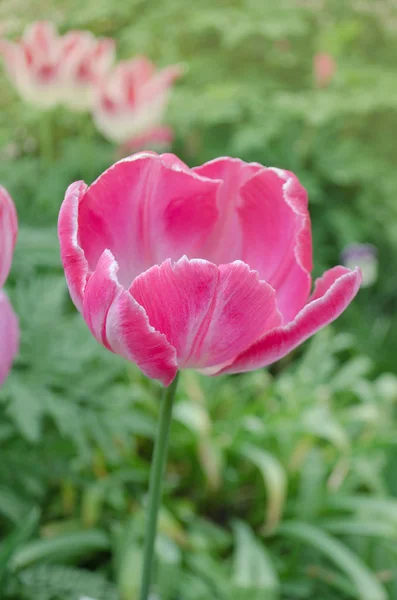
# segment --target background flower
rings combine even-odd
[[[336,62],[333,56],[329,54],[325,53],[319,53],[315,55],[313,60],[314,76],[317,87],[323,88],[328,86],[332,80],[336,72],[337,67]]]
[[[74,110],[86,110],[92,107],[96,88],[113,62],[115,45],[113,40],[105,38],[97,38],[88,31],[70,31],[64,36],[59,36],[54,25],[49,22],[34,22],[26,28],[22,37],[18,43],[1,40],[0,47],[8,74],[23,99],[43,109],[51,108],[61,103]]]
[[[55,106],[60,100],[61,81],[60,77],[62,48],[54,24],[47,22],[36,22],[27,26],[21,39],[18,43],[1,40],[0,50],[1,50],[9,77],[24,100],[41,108],[49,108]]]
[[[147,135],[162,123],[172,85],[182,74],[182,68],[178,65],[173,65],[156,72],[155,66],[145,57],[139,57],[130,60],[119,62],[100,87],[93,114],[96,125],[103,135],[114,142],[121,143],[131,142],[140,136]]]
[[[359,267],[362,273],[362,287],[368,287],[374,284],[378,277],[378,252],[376,247],[371,244],[350,244],[345,248],[341,254],[341,260],[344,265],[349,268]]]
[[[71,109],[80,111],[91,109],[94,105],[97,88],[109,70],[114,60],[115,48],[115,42],[108,38],[97,38],[88,31],[71,31],[62,38],[62,56],[61,60],[62,68],[62,102]]]

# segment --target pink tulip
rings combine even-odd
[[[8,74],[21,96],[24,100],[42,108],[49,108],[58,103],[59,95],[60,47],[59,40],[54,25],[47,22],[36,22],[27,27],[19,43],[13,43],[5,40],[1,40],[0,50],[3,55]]]
[[[64,36],[59,36],[53,24],[48,22],[36,22],[27,27],[19,43],[14,43],[4,40],[0,40],[0,51],[3,55],[8,74],[23,99],[43,109],[51,108],[59,104],[66,104],[69,108],[80,110],[91,108],[93,103],[94,91],[110,67],[114,54],[114,41],[107,39],[96,39],[90,32],[80,31],[72,31]]]
[[[305,190],[293,173],[231,158],[220,158],[191,170],[174,155],[143,152],[117,162],[88,187],[84,182],[76,182],[68,188],[59,216],[59,234],[62,259],[71,296],[96,339],[109,349],[135,363],[147,375],[169,385],[179,369],[193,368],[210,375],[248,371],[263,367],[281,358],[342,313],[357,293],[361,280],[360,271],[338,266],[328,271],[318,280],[310,297],[312,261],[311,229]]]
[[[332,80],[336,72],[336,62],[332,55],[325,53],[320,53],[314,56],[313,62],[314,74],[316,85],[323,88],[328,86]]]
[[[17,352],[19,343],[19,328],[17,318],[6,295],[2,289],[8,275],[11,265],[14,247],[16,241],[18,225],[15,207],[11,198],[5,189],[0,186],[0,386],[5,381],[13,360]]]
[[[109,70],[114,60],[115,48],[115,42],[108,38],[97,38],[88,31],[71,31],[63,37],[61,42],[62,50],[61,56],[62,72],[62,101],[68,108],[79,111],[91,109],[94,105],[97,89]]]
[[[170,66],[160,71],[156,72],[153,64],[146,57],[139,57],[132,60],[120,62],[108,76],[100,88],[94,110],[94,120],[99,130],[106,137],[110,140],[122,144],[143,136],[161,124],[168,101],[171,86],[177,78],[181,76],[182,70],[179,65]]]

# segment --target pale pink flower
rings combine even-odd
[[[17,352],[19,344],[19,327],[17,318],[5,293],[2,289],[11,267],[13,253],[16,240],[18,227],[15,207],[11,198],[5,189],[0,186],[0,385],[3,383],[7,376],[13,360]]]
[[[333,56],[329,54],[325,53],[319,53],[314,56],[313,63],[314,76],[316,85],[323,88],[328,86],[332,80],[336,72],[337,67],[336,62]]]
[[[57,104],[59,100],[59,78],[61,50],[56,30],[53,24],[48,22],[36,22],[27,27],[19,43],[15,43],[4,40],[0,40],[0,48],[8,74],[21,96],[24,100],[42,108],[49,108]]]
[[[110,67],[114,57],[114,41],[107,39],[97,39],[88,31],[72,31],[64,36],[59,36],[53,24],[49,22],[35,22],[27,27],[19,43],[0,40],[0,48],[8,74],[23,99],[43,109],[47,109],[62,103],[73,109],[82,110],[92,108],[94,91]]]
[[[120,62],[109,74],[99,89],[93,114],[96,125],[100,132],[111,141],[122,144],[144,135],[161,125],[167,105],[171,88],[174,81],[182,75],[182,68],[177,64],[156,72],[155,66],[146,57],[138,57],[131,60]]]
[[[109,38],[97,38],[91,33],[87,31],[71,31],[62,38],[61,45],[62,49],[61,56],[62,91],[61,100],[68,108],[78,111],[88,110],[93,108],[97,92],[97,88],[103,80],[113,63],[115,54],[115,41]]]
[[[178,369],[195,369],[207,374],[232,373],[254,370],[278,360],[341,314],[357,293],[361,279],[360,271],[338,266],[326,272],[316,283],[311,297],[312,243],[306,192],[293,173],[231,158],[220,158],[191,170],[174,155],[143,152],[117,162],[88,187],[84,182],[76,182],[68,188],[59,216],[59,234],[62,259],[71,296],[93,334],[105,347],[135,363],[147,375],[169,385]]]

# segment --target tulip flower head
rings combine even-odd
[[[13,253],[17,235],[17,217],[15,207],[11,198],[5,189],[0,186],[0,385],[4,383],[10,369],[13,360],[17,352],[19,344],[19,328],[17,318],[5,293],[2,288],[7,278],[11,266]]]
[[[97,89],[109,70],[114,60],[115,50],[115,44],[113,40],[108,38],[97,38],[88,31],[71,31],[62,38],[62,82],[63,88],[61,101],[70,109],[80,111],[92,109],[94,105]]]
[[[147,138],[155,137],[162,122],[167,105],[171,88],[174,81],[182,75],[182,68],[178,65],[171,66],[156,72],[154,65],[146,57],[139,57],[132,60],[120,62],[106,78],[99,89],[93,114],[96,125],[103,135],[112,141],[121,144],[132,144],[134,139],[138,139],[143,136]]]
[[[208,375],[243,372],[261,368],[279,359],[341,314],[357,293],[361,280],[360,271],[338,266],[328,271],[316,282],[311,296],[312,244],[306,192],[295,175],[287,171],[231,158],[219,158],[191,170],[174,155],[143,152],[117,162],[88,187],[84,182],[76,182],[68,188],[59,216],[59,234],[62,261],[71,296],[93,334],[105,347],[135,363],[147,375],[169,386],[179,369],[195,369]]]
[[[55,106],[59,100],[59,85],[61,49],[58,36],[53,24],[46,22],[36,22],[27,27],[19,43],[15,43],[4,40],[0,41],[0,50],[3,56],[7,72],[9,77],[24,100],[41,108],[46,109]]]
[[[97,39],[90,32],[80,31],[72,31],[64,36],[59,36],[53,24],[48,22],[36,22],[27,27],[19,43],[1,40],[0,47],[9,77],[24,100],[42,109],[48,109],[62,103],[74,110],[86,110],[92,107],[96,88],[110,67],[114,57],[114,41],[109,39]]]
[[[313,61],[313,65],[315,82],[317,87],[324,88],[328,86],[332,80],[336,72],[337,65],[335,60],[332,55],[325,53],[319,53],[315,55]]]

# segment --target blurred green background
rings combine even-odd
[[[159,67],[182,61],[188,70],[175,87],[165,120],[176,130],[173,151],[192,166],[223,154],[293,170],[309,191],[314,240],[315,275],[340,262],[340,252],[351,242],[373,244],[378,250],[378,279],[362,291],[341,319],[271,369],[233,377],[207,378],[184,372],[172,428],[169,464],[157,547],[156,598],[162,600],[376,600],[397,599],[397,311],[397,145],[397,6],[395,0],[236,0],[188,2],[181,0],[0,0],[1,35],[18,39],[26,24],[37,19],[54,20],[62,33],[74,27],[117,39],[119,59],[146,53]],[[1,68],[0,79],[0,181],[11,193],[19,210],[20,234],[8,290],[22,325],[21,350],[8,381],[0,392],[0,598],[7,600],[136,600],[139,582],[144,513],[153,437],[159,410],[160,386],[147,380],[132,366],[97,345],[69,300],[59,258],[55,221],[68,183],[81,178],[89,183],[116,159],[117,149],[97,134],[90,117],[59,110],[45,115],[22,103]],[[327,87],[317,87],[313,72],[313,56],[325,52],[334,56],[337,71]],[[52,136],[52,158],[41,156],[39,142],[45,125]]]

